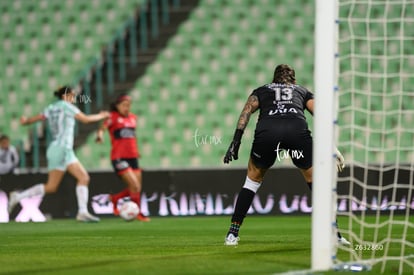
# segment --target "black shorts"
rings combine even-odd
[[[301,169],[307,169],[312,167],[312,146],[313,146],[311,133],[308,128],[306,121],[298,119],[271,119],[264,121],[259,121],[256,127],[254,140],[251,151],[251,159],[257,167],[266,169],[271,167],[277,159],[279,161],[290,157],[294,165]]]
[[[115,171],[118,175],[120,175],[130,170],[137,171],[139,171],[140,170],[137,158],[120,158],[122,159],[118,159],[112,160],[112,165]]]

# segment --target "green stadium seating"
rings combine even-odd
[[[0,74],[2,95],[8,95],[12,97],[3,107],[5,113],[11,113],[16,117],[23,115],[22,110],[16,107],[23,104],[32,105],[31,113],[23,113],[29,116],[40,111],[52,98],[51,92],[61,85],[75,82],[79,74],[90,62],[90,60],[100,55],[102,45],[109,43],[113,37],[131,15],[134,9],[145,0],[119,1],[106,0],[94,1],[71,0],[53,1],[29,1],[17,0],[15,1],[1,1],[0,6],[1,20],[0,37],[2,52],[1,60],[3,65]],[[2,124],[1,132],[8,132],[12,139],[25,138],[27,129],[16,125],[15,120],[11,119]]]
[[[137,80],[130,92],[134,99],[133,112],[139,115],[138,139],[142,156],[141,163],[144,168],[196,167],[223,167],[222,158],[232,138],[239,114],[251,90],[271,80],[274,66],[279,63],[290,63],[296,70],[298,83],[313,90],[314,37],[314,2],[305,0],[299,5],[292,5],[291,1],[259,0],[220,1],[202,0],[198,6],[178,29],[175,35],[147,69],[145,75]],[[99,1],[65,0],[61,1],[15,1],[0,1],[1,22],[0,35],[2,53],[1,60],[5,66],[0,66],[0,85],[8,96],[0,96],[0,114],[6,118],[0,121],[0,128],[16,136],[24,136],[26,130],[18,125],[18,117],[22,114],[36,113],[51,99],[50,92],[59,85],[73,80],[92,58],[99,56],[101,46],[109,42],[115,33],[131,15],[131,11],[145,0]],[[408,148],[412,145],[413,135],[408,129],[414,121],[412,94],[401,96],[397,91],[410,91],[412,81],[402,83],[398,76],[389,76],[386,82],[382,81],[385,65],[388,73],[404,72],[408,75],[412,70],[413,62],[396,57],[383,60],[382,54],[396,55],[403,46],[406,55],[410,55],[411,44],[409,40],[402,42],[390,39],[384,49],[384,40],[370,41],[356,38],[354,46],[355,53],[368,56],[350,61],[351,43],[340,43],[340,71],[344,76],[340,86],[339,99],[340,115],[339,119],[341,144],[345,144],[344,153],[346,159],[376,162],[386,159],[394,160],[398,157],[400,162],[409,161],[412,156]],[[78,151],[79,158],[88,168],[110,168],[109,153],[110,147],[109,136],[102,145],[94,144],[94,133]],[[240,150],[240,160],[231,164],[232,167],[246,167],[257,115],[255,114],[245,132]],[[391,22],[386,26],[372,23],[370,31],[380,36],[391,35],[400,31],[400,25]],[[355,3],[352,16],[366,18],[368,12],[381,18],[385,12],[378,7],[368,11],[364,4]],[[367,34],[366,24],[359,22],[352,22],[353,35],[362,36]],[[350,96],[346,74],[354,74],[352,85],[360,90]],[[402,11],[395,5],[389,5],[388,14],[400,17]],[[403,28],[408,35],[414,36],[413,24],[407,21]],[[366,72],[379,73],[376,77],[367,78]],[[347,36],[351,34],[340,25],[342,35]],[[389,111],[399,109],[404,112],[399,116]],[[391,148],[402,147],[399,156]],[[381,152],[376,149],[384,146],[391,149]],[[346,6],[340,11],[346,15],[349,11]],[[312,129],[312,119],[307,114],[308,121]],[[290,165],[290,160],[284,160],[282,164]],[[371,132],[361,129],[368,126]],[[350,108],[357,108],[353,114]]]

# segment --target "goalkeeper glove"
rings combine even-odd
[[[236,129],[233,139],[225,155],[224,160],[223,160],[225,164],[227,164],[234,159],[235,160],[239,159],[238,158],[238,153],[241,142],[241,139],[243,134],[243,130],[239,129]]]
[[[344,158],[340,151],[336,148],[336,153],[335,151],[336,156],[336,160],[337,172],[342,172],[345,166],[345,163]]]

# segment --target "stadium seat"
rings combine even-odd
[[[274,66],[279,63],[290,63],[296,68],[297,82],[313,91],[313,58],[314,2],[292,5],[289,0],[273,1],[238,1],[236,6],[233,1],[202,1],[179,28],[175,34],[130,91],[134,96],[133,112],[140,116],[140,122],[137,132],[145,166],[153,168],[183,166],[220,166],[222,157],[231,139],[240,111],[252,89],[271,80]],[[10,98],[10,104],[3,107],[0,111],[8,115],[11,122],[1,122],[0,127],[7,127],[15,133],[22,133],[16,125],[16,104],[27,101],[34,102],[31,112],[39,111],[40,106],[51,99],[51,90],[64,81],[71,81],[90,60],[99,55],[101,46],[110,41],[115,31],[119,29],[134,9],[145,0],[116,2],[110,0],[94,1],[66,1],[19,1],[19,5],[4,1],[0,3],[3,27],[0,33],[1,49],[7,53],[4,67],[0,69],[0,74],[8,76],[1,82]],[[375,78],[368,79],[362,75],[357,75],[353,85],[362,91],[369,89],[373,92],[369,97],[358,94],[351,97],[347,91],[340,91],[339,98],[340,114],[339,121],[363,127],[368,126],[377,131],[392,129],[398,126],[398,116],[385,112],[392,109],[413,110],[414,104],[411,98],[395,96],[384,97],[384,90],[401,85],[396,78],[388,78],[387,87]],[[352,70],[361,73],[369,71],[383,73],[383,64],[374,60],[384,52],[384,41],[371,42],[355,40],[356,53],[366,54],[369,48],[371,60],[358,58],[354,64],[341,62],[340,73],[344,76]],[[360,129],[341,129],[340,141],[352,140],[361,146],[378,147],[386,144],[397,146],[394,135],[370,134],[369,143]],[[95,168],[106,161],[95,162],[93,158],[102,159],[107,153],[109,143],[99,146],[95,145],[92,137],[79,151],[83,161]],[[256,118],[256,114],[245,133],[240,151],[240,161],[235,165],[246,166]],[[358,148],[347,148],[356,161],[377,161],[392,154],[380,154],[373,151],[366,154]],[[220,137],[223,143],[215,145],[209,144],[196,149],[194,135],[197,129],[201,134]],[[412,60],[402,62],[397,58],[386,61],[387,70],[392,74],[402,69],[407,73],[411,72]],[[356,22],[353,26],[354,36],[365,35],[367,31],[364,24]],[[350,53],[350,46],[342,42],[339,47],[341,59]],[[360,4],[353,11],[355,16],[366,17],[367,10]],[[396,42],[390,41],[387,48],[388,54],[395,54],[399,47]],[[401,146],[408,145],[412,136],[404,132],[400,138]],[[414,115],[408,111],[400,115],[414,123]],[[383,34],[383,27],[373,23],[372,31]],[[399,30],[397,24],[389,24],[388,33]],[[35,96],[23,97],[34,87]],[[398,15],[400,11],[393,9],[391,4],[389,12]],[[358,109],[353,117],[349,111],[350,107]],[[380,15],[383,11],[376,8],[371,13]],[[407,41],[404,47],[408,51],[410,45]],[[312,118],[307,120],[312,129]],[[411,87],[398,87],[408,91]],[[29,16],[21,16],[24,10]]]
[[[4,94],[17,93],[16,99],[20,100],[20,95],[27,95],[35,89],[37,96],[25,98],[32,101],[32,109],[34,113],[39,112],[44,106],[38,103],[48,101],[51,97],[51,93],[57,86],[74,81],[80,72],[89,64],[90,60],[100,54],[102,46],[111,41],[117,30],[121,28],[136,7],[145,0],[129,1],[118,1],[115,8],[114,2],[110,0],[94,1],[65,1],[2,1],[0,7],[2,26],[0,33],[1,48],[6,52],[2,68],[0,72]],[[19,125],[14,124],[4,131],[19,134],[24,132]],[[13,103],[4,105],[6,113],[18,111]],[[98,33],[95,27],[99,27]]]

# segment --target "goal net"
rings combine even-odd
[[[339,13],[338,58],[339,63],[338,78],[339,87],[338,98],[338,146],[345,158],[349,169],[338,175],[337,185],[338,203],[337,214],[340,231],[351,243],[349,247],[339,246],[336,255],[339,262],[365,264],[378,273],[397,274],[414,273],[414,215],[414,198],[413,194],[414,184],[414,0],[338,0]],[[358,270],[363,267],[342,264],[342,268]]]

